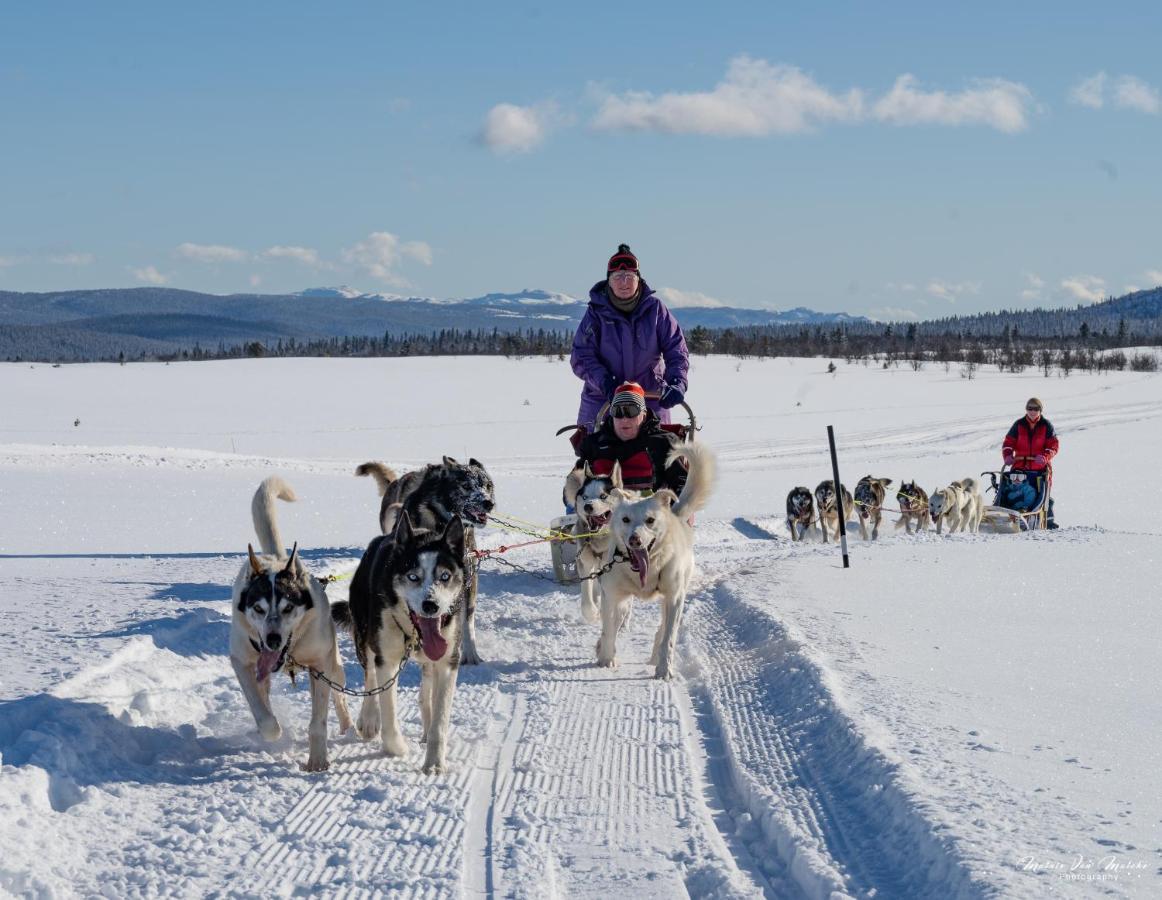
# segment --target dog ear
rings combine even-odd
[[[620,461],[615,461],[609,477],[612,485],[616,488],[623,488],[623,481],[620,463]]]
[[[458,466],[459,464],[457,460],[449,456],[445,455],[442,458],[443,464],[447,466]]]
[[[458,516],[453,516],[447,524],[441,537],[444,542],[450,545],[456,556],[462,556],[464,552],[465,533],[463,520]]]
[[[893,479],[887,478],[889,479],[882,479],[885,488],[889,487],[893,482]]]
[[[484,468],[483,464],[474,458],[470,458],[468,465],[469,467],[476,468],[483,470]]]
[[[259,575],[263,573],[263,569],[254,552],[252,545],[248,543],[248,552],[249,560],[252,570],[252,575]]]
[[[284,573],[290,573],[294,572],[297,559],[297,540],[293,546],[291,554],[284,569]]]
[[[614,488],[608,495],[609,502],[614,506],[629,499],[629,495],[623,488]]]
[[[395,525],[393,536],[393,541],[400,543],[407,543],[412,541],[414,534],[413,526],[409,515],[405,509],[401,509]]]
[[[578,467],[583,467],[583,473],[585,478],[590,479],[596,476],[588,460],[584,461],[578,461]]]
[[[655,498],[666,504],[667,508],[672,508],[678,500],[677,494],[668,488],[664,488],[657,491],[654,495]]]

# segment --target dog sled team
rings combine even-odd
[[[1043,514],[1044,528],[1057,529],[1053,516],[1053,498],[1048,494],[1052,481],[1051,462],[1060,446],[1052,424],[1042,416],[1043,404],[1036,396],[1026,402],[1026,415],[1013,423],[1001,444],[1003,467],[1000,472],[985,472],[992,477],[990,489],[996,492],[996,506],[986,505],[978,479],[963,477],[928,493],[915,481],[903,482],[895,494],[895,508],[886,505],[893,479],[866,475],[858,481],[853,496],[842,483],[837,500],[833,479],[821,482],[813,493],[805,486],[793,487],[786,499],[786,523],[792,539],[799,542],[817,523],[824,543],[830,533],[839,540],[839,504],[846,524],[855,510],[862,539],[877,540],[884,511],[899,512],[894,528],[904,528],[907,534],[934,527],[936,532],[978,531],[990,513],[1017,522],[1020,529],[1032,527],[1031,517]]]
[[[287,555],[277,524],[275,500],[295,501],[293,489],[278,476],[263,480],[252,500],[252,518],[261,553],[250,547],[232,587],[231,662],[262,737],[275,741],[282,731],[270,703],[270,680],[277,671],[310,673],[311,711],[306,771],[328,769],[327,718],[333,704],[342,735],[353,726],[360,740],[379,740],[386,755],[400,758],[410,751],[397,719],[397,678],[410,657],[422,667],[419,695],[424,773],[445,772],[451,711],[459,665],[480,663],[475,622],[478,586],[475,528],[486,525],[495,507],[494,485],[483,463],[448,458],[400,476],[382,463],[366,462],[355,473],[373,479],[381,496],[375,530],[352,578],[348,601],[329,603],[322,583],[306,570],[297,543]],[[675,649],[694,568],[693,518],[708,502],[717,472],[713,453],[692,439],[696,426],[685,400],[689,356],[678,323],[640,277],[636,257],[622,244],[608,263],[606,279],[595,285],[575,338],[571,364],[584,383],[573,443],[578,459],[563,486],[584,620],[601,626],[594,650],[596,666],[618,666],[617,639],[635,598],[659,601],[662,613],[649,661],[659,679],[675,673]],[[813,491],[797,486],[787,497],[787,526],[796,541],[818,521],[824,541],[856,510],[863,538],[876,540],[893,479],[865,476],[853,493],[827,479]],[[913,481],[898,487],[896,528],[977,531],[985,508],[977,480],[964,477],[928,494]],[[1005,462],[1011,473],[1018,462],[1047,484],[1058,442],[1035,397],[1004,441]],[[364,675],[364,691],[346,689],[337,632],[349,632]],[[680,404],[690,413],[690,427],[671,424],[669,411]],[[353,721],[345,694],[363,697]]]

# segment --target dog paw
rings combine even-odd
[[[423,774],[428,775],[441,775],[446,773],[447,767],[443,761],[435,761],[429,762],[425,761],[422,770]]]
[[[667,663],[665,664],[657,664],[655,670],[655,678],[661,680],[673,680],[674,674],[671,665]]]
[[[409,751],[409,747],[407,742],[403,735],[398,732],[392,735],[388,735],[383,738],[382,745],[384,753],[391,757],[402,757],[407,755]]]
[[[260,735],[266,740],[272,742],[278,740],[282,733],[281,726],[275,718],[271,717],[258,724]]]
[[[618,665],[618,661],[616,657],[603,657],[599,656],[596,662],[596,666],[600,668],[616,668]]]
[[[367,714],[366,710],[360,714],[356,727],[356,732],[359,738],[364,741],[369,741],[380,735],[380,719],[377,707],[374,714]]]
[[[482,660],[475,648],[464,647],[461,652],[460,663],[463,665],[477,665],[481,664]]]
[[[329,769],[329,761],[327,757],[317,758],[311,755],[306,762],[301,765],[302,770],[308,772],[321,772]]]

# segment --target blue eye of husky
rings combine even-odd
[[[416,583],[420,581],[420,577],[414,573],[408,573],[407,577],[410,582]]]
[[[450,573],[446,572],[440,573],[440,581],[445,583],[450,580]]]

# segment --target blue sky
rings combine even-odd
[[[632,244],[647,279],[673,302],[813,308],[904,320],[1019,306],[1072,304],[1162,283],[1162,103],[1161,6],[1154,4],[876,4],[584,4],[208,3],[188,4],[29,3],[4,9],[0,40],[0,290],[50,290],[154,284],[219,293],[278,292],[343,283],[368,291],[450,297],[538,287],[583,296],[619,242]]]

